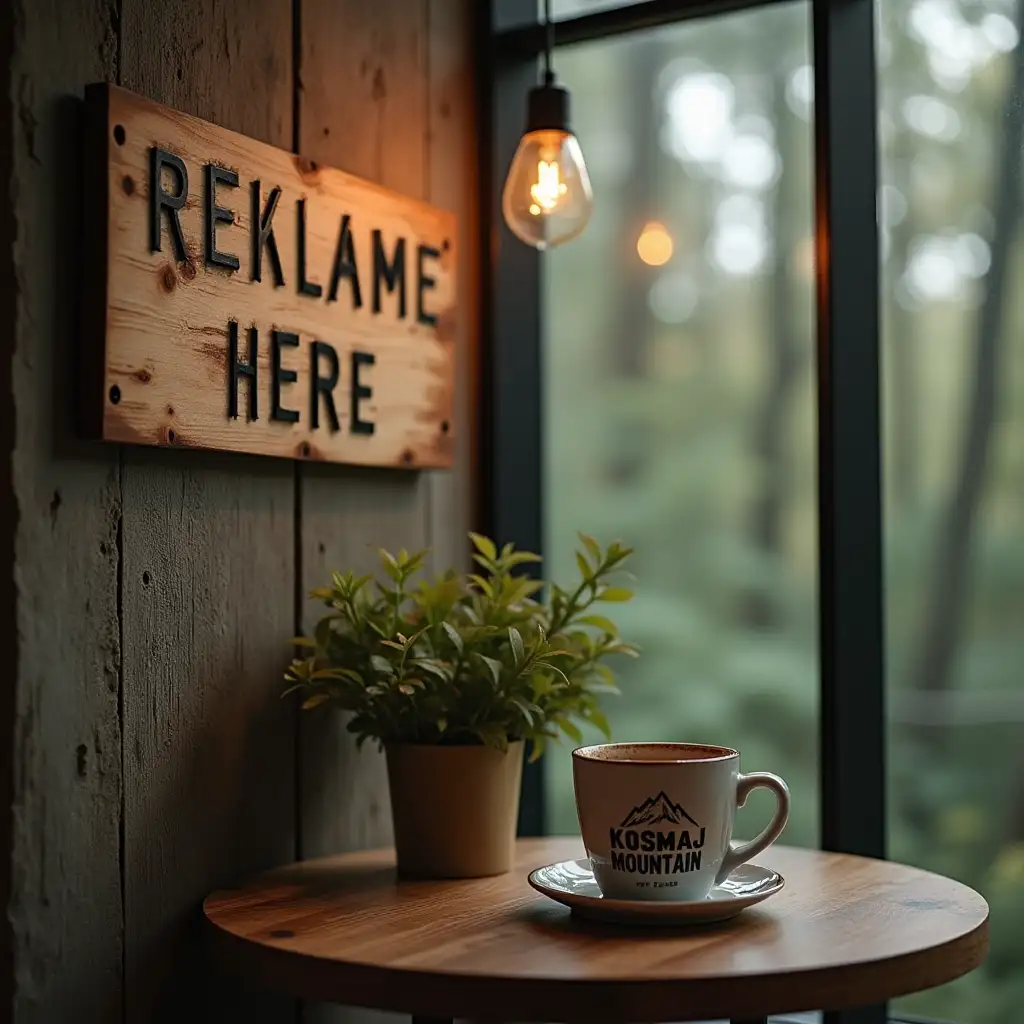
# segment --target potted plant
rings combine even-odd
[[[379,552],[384,579],[334,572],[331,585],[311,592],[329,608],[311,636],[292,639],[304,652],[287,669],[288,692],[300,691],[306,710],[330,703],[352,714],[347,727],[361,743],[373,739],[385,750],[399,873],[418,877],[476,877],[510,870],[518,809],[524,742],[531,745],[531,760],[541,755],[547,742],[563,734],[580,743],[579,724],[590,723],[608,736],[608,725],[599,703],[602,694],[616,692],[614,674],[605,661],[610,654],[636,655],[636,647],[621,640],[616,624],[593,606],[630,600],[633,591],[610,582],[632,551],[616,542],[603,549],[593,538],[580,534],[583,547],[575,554],[580,577],[570,589],[522,575],[520,568],[541,558],[507,544],[501,550],[487,537],[470,533],[480,571],[463,575],[452,570],[431,582],[420,578],[427,552]]]

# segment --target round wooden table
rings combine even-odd
[[[770,1014],[868,1005],[950,981],[980,965],[987,951],[987,905],[980,895],[960,883],[901,864],[776,846],[757,859],[786,877],[783,892],[727,922],[685,929],[623,927],[584,921],[530,888],[527,872],[552,861],[584,856],[579,839],[521,839],[512,873],[474,881],[396,881],[392,851],[374,851],[300,863],[268,873],[237,889],[212,894],[204,905],[217,952],[254,980],[301,997],[428,1017],[533,1022],[763,1020]]]

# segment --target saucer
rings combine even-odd
[[[673,926],[720,922],[738,915],[741,911],[770,897],[783,888],[784,880],[780,874],[765,867],[749,863],[738,866],[722,884],[715,886],[703,900],[689,901],[663,901],[611,899],[603,896],[595,880],[589,859],[577,859],[548,865],[534,870],[528,877],[529,884],[540,893],[571,908],[574,913],[597,920],[616,923]]]

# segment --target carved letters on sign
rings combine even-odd
[[[228,450],[368,465],[426,468],[451,466],[456,256],[454,215],[153,103],[105,84],[87,91],[91,152],[85,168],[89,232],[105,249],[89,276],[86,311],[95,344],[83,373],[85,428],[108,441]]]

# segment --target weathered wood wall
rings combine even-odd
[[[4,549],[0,607],[11,675],[0,723],[9,733],[0,793],[11,806],[5,820],[10,881],[0,1018],[23,1022],[296,1021],[295,1003],[249,990],[208,971],[201,954],[199,905],[206,891],[267,864],[389,840],[390,827],[384,766],[369,753],[357,756],[336,720],[302,720],[278,697],[287,636],[316,613],[303,596],[333,568],[369,565],[376,545],[435,548],[437,565],[462,560],[469,519],[469,376],[474,359],[476,265],[472,0],[16,0],[0,9],[0,48],[9,60],[0,227],[0,312],[5,347],[0,385],[9,389],[0,429],[8,469],[2,505],[13,545]],[[87,82],[104,81],[454,210],[460,218],[459,447],[455,474],[402,475],[229,456],[97,446],[75,440],[72,411],[78,271],[89,254],[80,233],[80,98]],[[306,1020],[332,1016],[309,1008]]]

